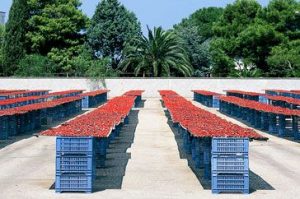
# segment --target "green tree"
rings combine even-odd
[[[259,12],[262,8],[258,2],[254,0],[237,0],[232,4],[227,5],[224,10],[223,14],[218,22],[214,24],[213,29],[215,36],[216,36],[211,45],[211,49],[213,64],[213,70],[215,73],[215,75],[228,76],[234,69],[234,58],[241,58],[248,61],[248,57],[253,63],[253,57],[263,51],[260,48],[259,43],[256,43],[256,39],[258,40],[267,37],[269,33],[265,34],[265,30],[261,27],[260,31],[257,35],[255,31],[257,20],[257,16]],[[261,68],[262,66],[255,62],[254,64]],[[253,52],[258,51],[260,52]]]
[[[283,33],[290,39],[300,39],[300,2],[295,0],[271,0],[269,4],[260,14],[260,18],[261,18],[266,21],[275,28],[276,31]]]
[[[237,0],[232,4],[227,5],[219,21],[214,25],[213,30],[215,35],[221,37],[228,38],[232,38],[237,37],[240,32],[241,32],[251,24],[254,23],[258,13],[258,11],[262,9],[259,3],[255,0]]]
[[[84,45],[80,50],[80,54],[76,57],[75,57],[71,60],[71,64],[74,66],[75,72],[75,76],[85,76],[94,78],[103,77],[116,77],[120,74],[116,70],[112,69],[111,64],[111,59],[109,58],[95,59],[92,55],[92,50],[86,45]]]
[[[18,64],[18,68],[16,72],[15,73],[16,76],[33,77],[52,76],[53,76],[57,66],[55,66],[57,65],[48,58],[44,56],[33,54],[31,55],[26,55],[23,59],[22,58]]]
[[[284,76],[293,77],[300,77],[300,38],[299,40],[295,40],[287,43],[285,45],[284,43],[280,45],[273,48],[270,57],[268,57],[268,63],[270,67],[270,76],[280,77]]]
[[[178,29],[192,26],[197,28],[198,32],[198,33],[202,38],[204,40],[212,38],[214,36],[213,31],[213,24],[217,22],[219,20],[223,13],[224,8],[211,7],[207,7],[209,8],[203,8],[198,10],[191,15],[186,19],[183,19],[181,23],[177,25],[174,26],[175,29],[180,28]]]
[[[4,62],[4,49],[3,51],[4,45],[4,41],[5,27],[4,25],[0,25],[0,74],[4,73],[3,72]]]
[[[102,0],[97,6],[95,13],[92,19],[90,28],[88,29],[87,36],[87,41],[89,45],[93,51],[93,55],[97,58],[107,57],[111,57],[113,69],[117,67],[122,58],[122,52],[124,48],[124,44],[132,38],[136,36],[141,34],[140,24],[137,19],[134,13],[130,12],[122,5],[116,0]]]
[[[234,59],[229,56],[228,53],[232,48],[233,47],[228,45],[232,43],[227,41],[229,40],[224,39],[220,37],[220,38],[215,39],[211,42],[210,53],[211,51],[212,61],[212,74],[215,76],[221,77],[225,77],[229,75],[234,69]]]
[[[87,70],[91,67],[93,59],[92,55],[91,50],[87,45],[82,45],[80,49],[79,51],[80,51],[78,56],[72,58],[71,62],[70,60],[70,65],[72,65],[74,69],[75,73],[74,75],[76,76],[80,76],[81,77],[86,76]]]
[[[101,59],[93,60],[90,62],[90,64],[87,71],[86,72],[86,76],[89,77],[95,78],[108,77],[116,77],[118,76],[118,72],[116,70],[112,69],[111,64],[111,59],[109,58],[105,58]]]
[[[71,63],[72,58],[77,56],[84,41],[84,36],[81,32],[87,28],[88,19],[79,8],[81,4],[79,0],[50,0],[46,1],[42,0],[30,0],[29,3],[32,15],[28,22],[29,30],[26,35],[26,37],[31,53],[37,53],[48,57],[59,65],[59,72],[66,72],[73,73],[74,69]]]
[[[195,70],[194,72],[194,76],[205,76],[208,68],[210,67],[211,63],[211,56],[209,51],[210,45],[210,40],[203,41],[203,37],[198,34],[197,26],[188,25],[190,26],[180,27],[179,27],[174,30],[176,35],[177,35],[181,38],[182,42],[181,43],[184,48],[185,48],[190,61],[191,61],[191,64]]]
[[[257,22],[252,24],[239,34],[237,38],[237,42],[235,48],[235,55],[238,57],[243,57],[246,61],[246,63],[253,63],[261,70],[265,73],[269,72],[269,68],[267,64],[267,59],[270,54],[273,47],[280,44],[284,39],[285,41],[284,35],[276,31],[272,25],[264,23]]]
[[[210,7],[208,8],[204,8],[198,10],[187,18],[182,20],[182,22],[174,26],[174,30],[177,35],[182,39],[183,46],[186,50],[192,65],[195,70],[193,76],[205,76],[210,73],[211,61],[210,46],[211,38],[213,37],[213,33],[212,28],[214,23],[218,21],[221,16],[223,12],[223,8]]]
[[[165,31],[161,27],[157,28],[154,28],[154,31],[148,29],[148,38],[144,36],[140,36],[135,38],[129,43],[128,42],[124,51],[124,60],[122,63],[123,71],[127,71],[128,69],[133,68],[136,75],[140,74],[142,72],[144,77],[148,73],[156,77],[166,76],[170,76],[179,72],[181,75],[188,76],[192,76],[193,69],[190,63],[186,54],[185,50],[180,43],[178,38],[173,32],[169,31]]]
[[[30,16],[29,7],[26,0],[14,0],[10,9],[9,16],[6,26],[4,46],[4,65],[5,63],[4,74],[7,75],[12,75],[17,68],[18,61],[24,57],[26,52],[26,34],[28,26],[27,22]]]

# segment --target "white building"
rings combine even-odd
[[[0,24],[5,24],[5,12],[0,11]]]

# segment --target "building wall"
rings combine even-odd
[[[300,79],[214,79],[210,78],[206,79],[205,78],[185,79],[145,79],[133,78],[123,79],[125,78],[117,79],[106,79],[105,81],[99,80],[92,80],[81,78],[15,78],[0,78],[0,89],[50,89],[53,91],[57,91],[71,89],[84,89],[87,91],[103,88],[105,87],[111,90],[110,97],[116,96],[132,89],[142,89],[146,91],[144,94],[145,97],[159,97],[158,90],[163,89],[168,89],[173,90],[186,97],[192,97],[192,93],[191,90],[196,89],[201,89],[224,93],[224,90],[230,89],[234,89],[250,91],[263,92],[264,89],[285,89],[289,90],[296,89],[300,90]]]

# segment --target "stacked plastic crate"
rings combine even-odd
[[[56,137],[56,172],[55,189],[57,193],[66,192],[82,192],[91,193],[93,189],[93,183],[95,176],[94,141],[94,137]]]
[[[211,160],[212,170],[212,193],[240,193],[249,194],[249,158],[248,154],[249,144],[249,138],[212,138],[212,155]]]
[[[215,108],[219,108],[220,103],[219,100],[221,94],[209,91],[203,90],[193,90],[194,94],[194,101],[196,101],[206,106]]]
[[[268,98],[264,95],[260,95],[259,98],[259,102],[266,104],[268,104],[269,103]]]
[[[107,98],[109,90],[95,90],[97,91],[93,91],[81,94],[82,98],[82,107],[85,108],[90,108],[101,105],[106,102],[107,102]]]
[[[8,134],[8,127],[9,129],[8,122],[8,117],[6,116],[1,116],[0,119],[0,139],[7,139],[9,135]]]
[[[219,97],[217,94],[217,96],[213,96],[212,105],[213,108],[219,108],[220,104]]]

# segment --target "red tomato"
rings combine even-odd
[[[50,129],[46,131],[42,132],[42,135],[57,136],[71,136],[80,137],[84,136],[103,137],[108,137],[113,129],[114,129],[116,125],[120,124],[128,115],[133,106],[134,106],[135,96],[128,96],[124,95],[120,97],[115,97],[102,106],[87,114],[82,115],[71,121],[65,123],[57,128]]]
[[[189,131],[193,136],[198,137],[247,137],[257,139],[266,139],[257,133],[253,130],[248,128],[244,128],[220,118],[214,114],[211,113],[193,105],[191,102],[180,96],[176,93],[172,91],[166,90],[162,90],[164,91],[159,91],[162,97],[163,102],[170,113],[172,119],[174,123],[180,123],[180,125]]]

